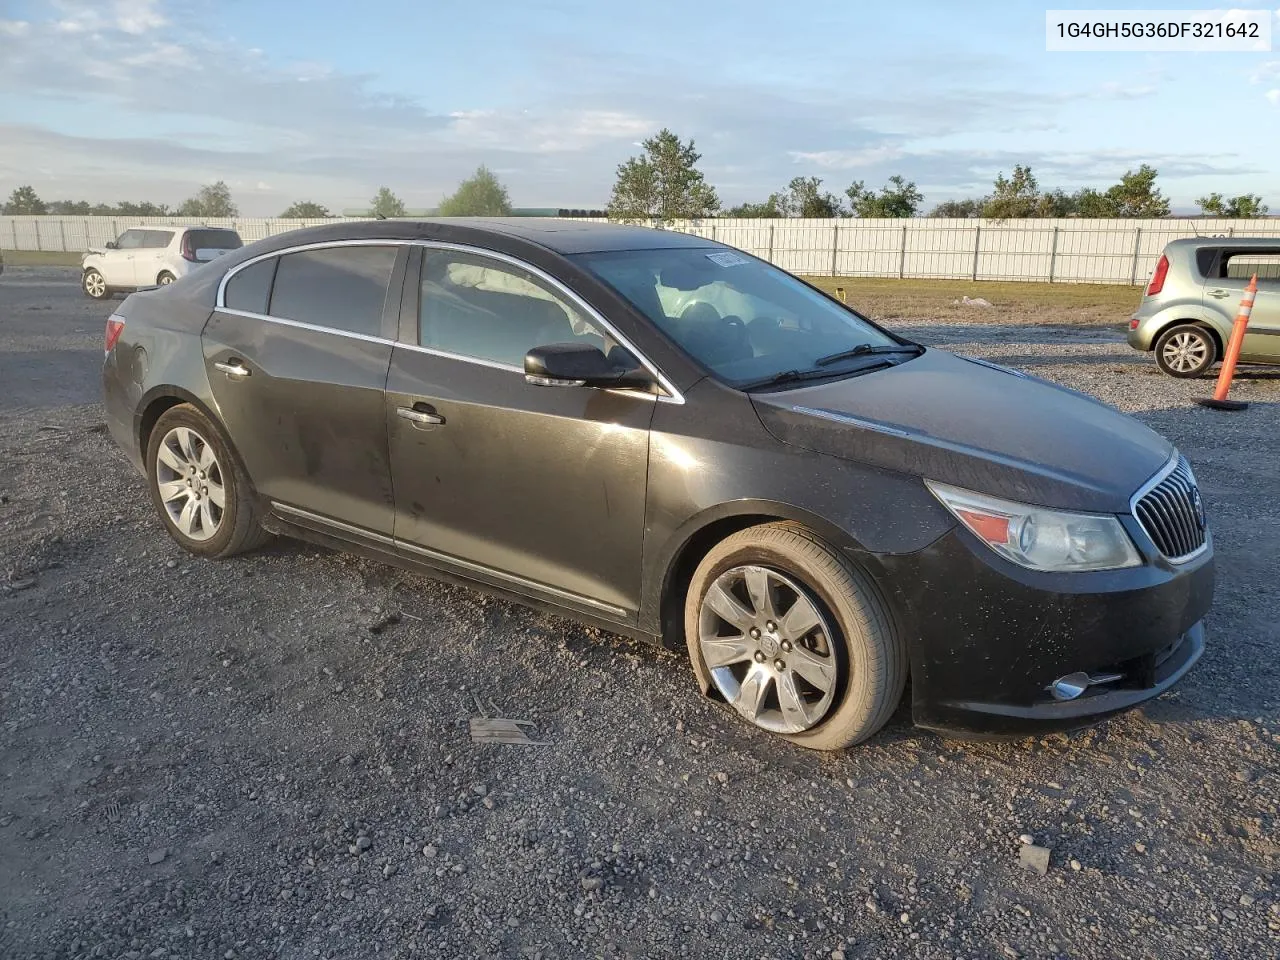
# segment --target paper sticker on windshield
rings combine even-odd
[[[706,254],[706,258],[723,267],[731,267],[750,263],[749,259],[737,253],[726,251]]]

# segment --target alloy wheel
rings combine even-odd
[[[831,707],[840,675],[834,649],[834,634],[819,605],[804,588],[780,571],[758,565],[743,565],[721,573],[706,591],[699,612],[699,649],[717,690],[746,720],[772,733],[800,734],[821,722]]]
[[[101,274],[95,271],[89,271],[84,278],[84,289],[92,298],[100,298],[104,296],[106,291],[106,286],[105,281]]]
[[[166,432],[157,450],[155,476],[160,499],[172,523],[183,536],[195,541],[206,541],[215,535],[222,521],[225,509],[226,493],[222,470],[211,445],[193,429],[179,425]]]
[[[168,285],[174,282],[175,279],[172,274],[162,273],[158,279],[158,285]]]
[[[1209,346],[1203,337],[1188,331],[1183,331],[1175,334],[1166,341],[1162,349],[1162,356],[1167,366],[1180,373],[1189,373],[1204,366],[1209,354]]]

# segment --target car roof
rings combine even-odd
[[[276,241],[289,238],[279,246],[352,239],[460,239],[464,233],[471,240],[507,238],[534,244],[560,254],[649,249],[720,246],[715,242],[695,236],[647,227],[598,221],[580,221],[551,218],[514,217],[459,217],[451,218],[395,219],[339,222],[301,229],[272,237]]]
[[[1264,237],[1216,236],[1218,237],[1202,237],[1180,238],[1169,242],[1166,247],[1185,247],[1190,248],[1219,247],[1273,247],[1280,246],[1280,236]]]

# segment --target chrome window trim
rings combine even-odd
[[[459,568],[507,582],[606,612],[616,617],[627,618],[628,610],[599,600],[460,558],[325,516],[297,507],[273,500],[270,505],[276,512],[360,536],[378,544],[392,547],[421,555]]]
[[[1209,531],[1205,529],[1205,542],[1193,552],[1175,559],[1165,556],[1156,545],[1137,513],[1137,505],[1147,493],[1152,490],[1177,469],[1181,455],[1175,448],[1169,461],[1129,499],[1129,514],[1133,517],[1149,544],[1162,559],[1175,566],[1186,564],[1199,557],[1209,549],[1210,543]]]
[[[215,299],[215,310],[224,313],[288,325],[316,332],[331,333],[368,342],[382,343],[462,362],[466,362],[523,375],[523,369],[506,363],[461,355],[415,344],[231,308],[225,305],[226,284],[240,271],[267,259],[309,250],[348,246],[416,246],[426,249],[454,250],[507,263],[529,272],[550,286],[553,291],[580,309],[634,356],[642,366],[652,374],[665,394],[657,395],[634,390],[611,389],[606,392],[629,396],[647,398],[663,403],[684,404],[684,396],[665,375],[597,310],[560,281],[533,265],[510,255],[471,245],[432,240],[359,238],[308,243],[283,248],[254,256],[230,268],[220,280]]]

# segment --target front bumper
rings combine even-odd
[[[1026,570],[999,558],[965,531],[957,528],[931,546],[914,554],[881,558],[897,608],[907,630],[911,656],[913,713],[917,725],[963,736],[1017,736],[1080,727],[1134,707],[1167,691],[1192,667],[1204,650],[1203,620],[1212,600],[1214,581],[1213,544],[1191,562],[1176,566],[1155,554],[1140,568],[1077,574],[1049,574]],[[1079,671],[1095,676],[1120,674],[1120,679],[1091,687],[1075,700],[1057,701],[1047,689],[1056,679]]]

